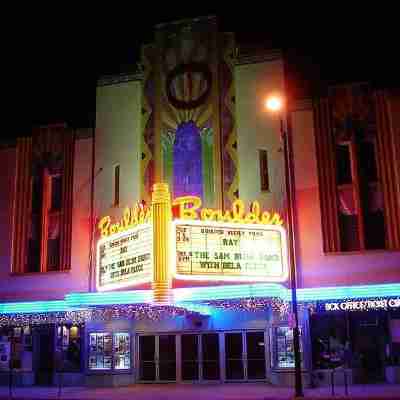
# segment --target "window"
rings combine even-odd
[[[58,366],[59,370],[66,371],[79,371],[81,368],[81,327],[73,324],[65,324],[57,326],[57,340],[56,349],[57,355],[59,362]]]
[[[398,183],[396,179],[399,162],[392,145],[397,141],[391,126],[384,118],[389,119],[389,105],[378,102],[379,96],[371,91],[368,85],[352,85],[333,88],[329,91],[328,97],[317,102],[314,109],[316,143],[324,248],[324,252],[354,251],[391,248],[396,249],[400,248],[400,231],[398,217],[400,209],[399,203],[394,199],[398,198]]]
[[[73,159],[75,145],[73,132],[62,127],[45,127],[33,132],[32,137],[17,139],[17,159],[14,214],[13,219],[12,271],[17,274],[67,270],[70,269],[72,222],[73,180]]]
[[[268,159],[267,150],[260,149],[259,152],[260,177],[260,181],[261,191],[270,191],[269,182]]]
[[[130,364],[131,354],[130,349],[130,333],[114,333],[114,334],[106,332],[89,333],[89,355],[88,366],[90,370],[130,370]]]
[[[33,368],[32,363],[32,333],[31,326],[15,327],[4,326],[0,328],[0,372],[5,371],[9,371],[10,365],[10,361],[12,361],[12,369],[19,371],[32,371]]]
[[[114,168],[114,200],[113,205],[116,207],[118,207],[120,203],[120,165],[116,165]]]
[[[62,203],[62,176],[60,175],[54,175],[56,176],[51,176],[51,208],[50,206],[51,211],[58,211],[61,209]]]
[[[272,368],[280,369],[293,368],[295,367],[293,336],[293,329],[287,326],[280,326],[272,329],[272,336],[271,338],[273,342],[271,347],[272,351],[271,363]],[[302,349],[301,328],[300,331],[300,351],[302,354]],[[303,359],[302,364],[303,366]]]

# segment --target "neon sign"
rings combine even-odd
[[[258,200],[251,203],[249,212],[245,212],[245,206],[243,201],[239,199],[234,201],[230,210],[223,211],[206,208],[201,208],[202,202],[200,198],[195,196],[184,196],[175,199],[172,203],[173,208],[177,209],[177,218],[183,220],[195,220],[199,219],[203,221],[234,222],[232,223],[251,224],[278,225],[283,225],[283,221],[281,217],[278,213],[271,213],[267,211],[262,212]]]
[[[324,307],[325,311],[360,311],[377,310],[381,309],[385,310],[399,308],[400,306],[400,297],[396,298],[386,299],[375,299],[355,300],[351,300],[340,302],[333,302],[325,303]]]
[[[125,231],[130,229],[138,225],[150,222],[151,220],[151,209],[149,208],[141,202],[136,204],[131,208],[127,207],[124,209],[123,216],[119,222],[112,223],[112,220],[110,216],[105,216],[101,218],[98,224],[98,227],[100,231],[101,237],[106,237],[110,235]]]
[[[172,203],[172,208],[176,215],[176,219],[187,220],[195,220],[225,222],[229,222],[245,224],[283,225],[283,221],[280,215],[276,212],[262,211],[258,201],[251,202],[248,213],[245,210],[245,206],[243,201],[239,199],[233,202],[231,209],[224,211],[216,209],[205,208],[201,208],[202,202],[200,198],[195,196],[183,196],[175,199]],[[105,216],[100,219],[98,226],[101,237],[105,237],[127,230],[144,223],[149,223],[151,220],[151,209],[141,202],[136,204],[131,208],[125,207],[121,220],[113,223],[111,216]]]
[[[139,203],[131,208],[125,208],[122,218],[115,223],[110,216],[104,216],[98,223],[101,238],[98,243],[97,266],[97,288],[101,291],[115,289],[143,283],[152,282],[157,301],[163,301],[170,286],[170,280],[173,275],[178,279],[213,280],[233,280],[255,282],[281,282],[286,280],[288,275],[286,247],[286,235],[282,219],[279,214],[261,210],[259,202],[253,201],[246,211],[244,201],[237,199],[227,211],[203,208],[201,198],[194,196],[181,196],[171,202],[168,186],[164,183],[154,184],[151,207],[146,207],[144,203]]]

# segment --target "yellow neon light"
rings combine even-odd
[[[231,210],[224,211],[205,208],[200,208],[202,203],[201,198],[194,196],[184,196],[175,199],[171,205],[177,207],[178,213],[178,219],[185,220],[195,220],[199,219],[203,221],[213,221],[231,223],[229,222],[244,224],[282,225],[283,225],[283,221],[281,217],[278,213],[271,213],[267,211],[262,212],[258,200],[251,203],[249,212],[246,213],[244,202],[239,199],[235,200],[232,205]]]
[[[127,207],[124,209],[123,216],[119,222],[113,223],[110,216],[105,216],[100,220],[98,224],[98,228],[100,231],[101,237],[106,237],[110,235],[125,231],[134,227],[141,224],[147,223],[151,221],[151,209],[141,203],[136,204],[131,208]]]
[[[283,225],[283,221],[279,213],[276,212],[262,211],[258,201],[254,201],[250,204],[249,211],[246,213],[244,201],[238,199],[233,202],[231,209],[225,211],[217,209],[201,208],[202,202],[201,198],[194,196],[183,196],[175,199],[172,203],[172,207],[176,208],[178,213],[177,219],[184,220],[198,220],[210,222],[218,222],[248,224],[277,225],[279,226]],[[140,203],[131,208],[127,207],[123,212],[123,216],[119,222],[113,223],[110,216],[105,216],[98,222],[98,228],[102,237],[106,237],[132,228],[138,225],[151,222],[152,213],[150,208]]]

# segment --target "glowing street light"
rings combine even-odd
[[[282,97],[278,95],[271,95],[266,99],[265,103],[265,107],[269,112],[276,113],[280,112],[283,110],[284,102]]]
[[[293,346],[295,365],[295,397],[304,397],[303,390],[301,371],[300,336],[299,323],[297,307],[297,291],[295,249],[294,227],[295,199],[294,171],[293,164],[292,131],[288,112],[285,106],[286,102],[284,96],[275,94],[269,96],[265,102],[265,107],[269,113],[279,114],[280,122],[281,136],[283,141],[285,168],[285,189],[287,201],[287,210],[288,248],[290,267],[291,296],[292,298],[292,314],[295,320],[290,323],[294,323],[293,330]]]

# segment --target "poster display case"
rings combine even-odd
[[[127,333],[94,332],[89,333],[89,349],[88,368],[93,371],[100,370],[130,370],[130,359],[131,355],[130,346],[130,334]]]
[[[272,328],[271,342],[271,349],[272,353],[271,362],[272,363],[271,367],[275,369],[294,369],[295,367],[294,349],[293,336],[293,329],[288,326],[281,326]],[[300,328],[300,351],[302,354],[302,333]]]

